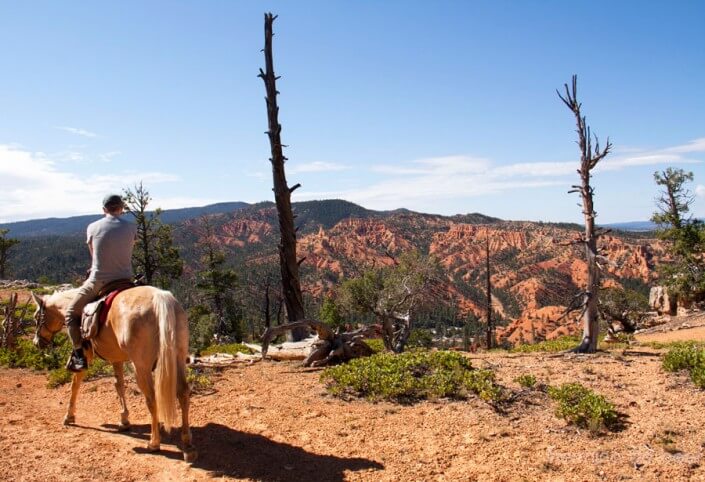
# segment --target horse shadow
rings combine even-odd
[[[191,427],[194,444],[198,451],[198,457],[191,467],[206,470],[213,477],[229,477],[251,479],[267,482],[290,481],[294,480],[345,481],[345,471],[383,470],[384,466],[379,462],[363,458],[348,458],[310,453],[301,448],[269,439],[260,435],[239,431],[220,424],[210,423],[202,427]],[[150,425],[133,425],[129,431],[118,433],[144,441],[149,439]],[[168,447],[161,450],[156,454],[172,459],[183,460],[181,452]],[[164,438],[164,442],[176,442],[180,436],[177,429],[171,435]],[[117,425],[104,424],[103,429],[113,432],[117,430]],[[141,446],[133,449],[136,453],[147,453],[146,447]]]

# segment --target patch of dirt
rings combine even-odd
[[[61,424],[69,395],[69,387],[46,388],[46,374],[22,370],[0,369],[0,479],[7,481],[105,480],[112,481],[174,480],[341,481],[592,480],[705,480],[704,453],[705,392],[696,389],[685,375],[663,373],[658,352],[640,348],[634,351],[582,355],[473,355],[474,366],[494,368],[502,384],[519,391],[514,377],[531,372],[540,382],[554,384],[577,381],[608,397],[628,419],[625,430],[596,437],[568,425],[554,415],[555,405],[542,392],[524,392],[503,415],[479,400],[422,402],[412,406],[339,400],[328,395],[319,381],[320,370],[302,369],[297,362],[268,362],[234,366],[213,375],[214,392],[192,396],[192,430],[200,458],[192,465],[183,462],[174,437],[164,438],[161,453],[145,453],[149,427],[145,404],[133,380],[129,380],[127,392],[133,430],[118,434],[119,409],[111,378],[87,382],[80,392],[76,426],[65,427]]]

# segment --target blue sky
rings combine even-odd
[[[157,205],[166,208],[202,205],[214,202],[272,200],[264,88],[256,73],[263,64],[263,12],[276,12],[274,49],[280,108],[290,184],[302,183],[293,200],[343,198],[373,209],[405,208],[440,214],[478,212],[507,219],[581,222],[577,196],[566,193],[578,179],[574,118],[554,92],[577,73],[579,93],[588,122],[603,141],[609,136],[615,149],[593,176],[599,223],[642,220],[651,216],[657,191],[652,172],[674,165],[695,173],[693,214],[705,218],[705,2],[422,1],[280,1],[19,2],[0,0],[0,222],[98,212],[103,194],[143,181]]]

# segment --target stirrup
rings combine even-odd
[[[79,350],[74,350],[71,354],[67,363],[66,369],[72,372],[77,373],[86,370],[88,367],[88,363],[84,353],[81,348],[79,354]]]

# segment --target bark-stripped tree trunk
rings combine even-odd
[[[259,77],[263,79],[266,89],[266,99],[268,119],[268,135],[270,143],[274,190],[279,222],[281,240],[279,246],[280,263],[282,279],[282,288],[289,322],[293,322],[304,318],[304,312],[302,295],[299,278],[299,261],[296,254],[296,232],[291,204],[291,193],[301,185],[299,183],[290,188],[287,183],[284,166],[286,158],[283,154],[281,139],[281,126],[278,121],[278,113],[276,81],[279,78],[274,75],[272,47],[273,22],[277,17],[269,13],[265,13],[265,46],[264,50],[266,72],[260,69]],[[295,341],[303,339],[306,334],[305,328],[298,328],[292,331],[292,336]]]
[[[17,293],[12,293],[8,301],[3,310],[3,320],[0,326],[0,348],[13,349],[16,347],[16,342],[23,331],[22,321],[29,306],[29,302],[23,307],[19,316],[16,316],[18,297]]]
[[[486,285],[487,307],[486,306],[487,326],[486,341],[488,350],[489,349],[493,348],[494,332],[493,334],[494,329],[492,317],[491,283],[489,241],[489,231],[486,232],[486,268],[487,274]]]
[[[610,152],[611,144],[608,139],[604,149],[600,150],[598,138],[594,136],[595,146],[593,151],[591,130],[581,112],[581,104],[577,100],[577,76],[573,75],[572,80],[572,89],[565,84],[565,97],[557,90],[559,97],[574,114],[576,121],[579,147],[581,156],[579,173],[582,184],[572,186],[570,193],[577,192],[581,195],[585,227],[584,234],[575,242],[584,244],[587,266],[587,281],[585,290],[582,294],[582,314],[584,326],[582,343],[573,351],[580,353],[594,353],[597,349],[599,328],[598,309],[598,294],[600,283],[600,269],[597,262],[598,257],[597,240],[600,235],[595,229],[595,219],[596,215],[593,202],[594,189],[590,186],[591,170]]]
[[[267,356],[270,341],[275,337],[293,329],[304,326],[309,327],[318,334],[318,340],[311,345],[311,350],[303,362],[303,366],[319,367],[348,361],[354,358],[369,356],[373,354],[372,349],[362,340],[379,334],[380,326],[369,325],[350,332],[333,331],[329,326],[319,320],[300,320],[296,322],[269,328],[265,332],[262,337],[262,358]]]

